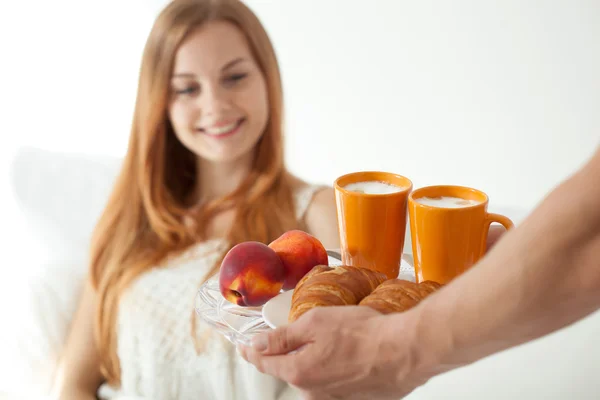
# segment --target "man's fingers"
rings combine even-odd
[[[305,391],[307,392],[302,392],[301,395],[303,400],[338,400],[344,398],[342,397],[335,397],[331,395],[324,393],[311,392]]]
[[[255,365],[255,367],[261,372],[276,377],[293,385],[297,385],[298,375],[298,367],[296,358],[296,354],[271,356],[267,356],[251,350],[247,353],[249,362]]]
[[[287,382],[292,385],[297,386],[298,382],[302,382],[303,377],[298,367],[298,362],[297,358],[298,354],[276,355],[265,355],[257,351],[251,347],[241,346],[238,348],[241,356],[248,362],[254,365],[256,369],[262,373],[267,374]]]
[[[295,329],[295,325],[292,325],[281,327],[271,331],[255,336],[252,341],[252,349],[265,355],[282,355],[298,349],[308,342],[304,336],[306,331]]]
[[[309,344],[304,348],[295,353],[295,351],[280,355],[269,355],[262,352],[258,351],[253,347],[239,346],[238,348],[241,355],[244,359],[255,366],[260,372],[271,375],[299,388],[311,386],[316,389],[316,385],[315,377],[319,377],[319,372],[314,368],[314,363],[319,363],[318,351],[313,348],[314,344]]]

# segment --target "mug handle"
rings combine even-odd
[[[491,213],[487,213],[486,220],[486,225],[485,234],[482,240],[481,247],[484,254],[489,250],[487,243],[488,238],[488,234],[491,224],[495,222],[499,223],[504,226],[507,231],[514,228],[514,223],[507,217],[499,214]]]
[[[486,222],[490,225],[494,222],[500,223],[502,225],[508,230],[514,228],[514,224],[508,217],[498,214],[492,213],[488,213],[487,215]]]

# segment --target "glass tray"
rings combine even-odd
[[[197,294],[195,302],[195,311],[203,322],[208,324],[235,345],[240,344],[249,345],[253,335],[273,329],[263,320],[262,307],[243,307],[228,302],[221,294],[219,288],[219,275],[217,274],[202,285]],[[402,260],[400,275],[402,279],[414,280],[414,272],[411,265]],[[327,250],[329,258],[329,266],[337,266],[342,265],[340,253],[334,250]]]

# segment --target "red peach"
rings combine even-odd
[[[219,279],[220,291],[224,298],[230,302],[242,306],[260,306],[280,293],[285,277],[285,270],[281,260],[275,252],[263,243],[250,241],[241,243],[235,246],[226,254],[221,265]]]
[[[269,247],[275,251],[282,261],[285,269],[285,280],[283,284],[283,290],[293,289],[304,275],[317,265],[324,265],[328,266],[328,256],[326,250],[320,241],[315,237],[301,230],[292,230],[285,233],[269,244]]]

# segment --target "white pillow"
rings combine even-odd
[[[51,390],[59,359],[65,343],[71,321],[77,306],[87,269],[84,263],[72,262],[52,262],[35,268],[11,281],[11,286],[8,290],[10,302],[3,302],[3,315],[19,323],[7,324],[0,335],[2,346],[7,346],[1,350],[3,355],[0,359],[0,369],[3,373],[3,385],[0,391],[24,395],[48,395]],[[4,298],[8,298],[6,287],[2,291]]]
[[[120,161],[115,158],[61,153],[23,147],[16,154],[10,168],[13,199],[18,209],[11,213],[10,230],[8,236],[9,245],[3,252],[3,262],[0,266],[3,278],[0,282],[0,310],[4,322],[0,334],[0,392],[39,396],[49,394],[58,359],[64,345],[72,317],[77,305],[83,280],[87,274],[89,242],[93,228],[105,204],[117,173]]]
[[[11,183],[16,200],[26,224],[32,234],[49,249],[49,257],[56,259],[59,252],[64,252],[69,260],[74,253],[87,254],[90,236],[97,219],[102,211],[112,188],[120,163],[120,159],[93,155],[60,153],[42,150],[25,146],[18,151],[11,166]]]

